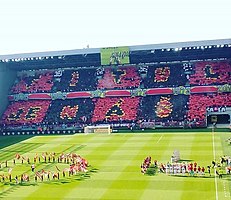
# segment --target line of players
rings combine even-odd
[[[171,175],[177,175],[182,174],[180,175],[185,175],[189,174],[191,176],[197,175],[201,175],[204,176],[205,174],[206,168],[209,175],[210,177],[211,175],[211,168],[213,168],[218,176],[220,177],[218,178],[222,178],[222,174],[224,174],[223,169],[225,169],[225,173],[227,174],[231,174],[231,157],[229,156],[223,156],[220,158],[220,162],[212,161],[212,165],[209,165],[205,168],[204,166],[200,166],[196,163],[198,162],[191,163],[193,162],[188,163],[184,162],[180,163],[174,162],[168,162],[167,164],[163,164],[163,163],[158,164],[156,159],[153,163],[155,165],[153,166],[158,166],[159,172],[165,173]],[[151,157],[149,156],[147,157],[146,157],[141,165],[141,173],[145,174],[148,168],[150,167],[151,163]]]
[[[168,162],[169,163],[165,164],[161,163],[159,166],[159,170],[160,172],[172,175],[182,174],[183,175],[188,174],[192,176],[196,175],[205,175],[205,167],[203,166],[198,166],[197,162],[192,163],[172,163],[172,164]],[[208,169],[209,174],[211,175],[210,173],[210,169]]]

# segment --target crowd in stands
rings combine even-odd
[[[52,101],[46,100],[35,100],[12,102],[8,107],[2,117],[1,124],[6,125],[21,125],[44,124],[50,125],[54,124],[66,126],[75,124],[75,125],[113,122],[117,123],[150,122],[155,122],[155,125],[168,126],[179,126],[186,122],[189,127],[202,127],[206,125],[206,112],[212,109],[216,111],[223,109],[227,107],[231,107],[231,94],[228,93],[224,94],[194,94],[189,96],[185,95],[161,95],[141,97],[123,97],[86,99],[56,100]]]
[[[71,69],[51,70],[35,71],[34,73],[26,72],[17,78],[16,82],[10,92],[14,94],[19,93],[55,92],[59,91],[63,92],[82,91],[93,91],[97,89],[133,89],[141,87],[147,88],[166,87],[172,87],[185,86],[188,82],[192,85],[206,85],[229,84],[231,77],[231,65],[226,61],[199,61],[201,62],[196,62],[191,66],[194,73],[186,74],[185,69],[182,63],[177,64],[155,65],[151,65],[146,68],[146,75],[142,76],[138,66],[130,66],[114,68],[99,68],[79,69],[81,68]]]
[[[227,94],[196,94],[190,95],[189,100],[189,110],[187,115],[187,119],[192,125],[193,126],[205,126],[206,120],[206,114],[207,108],[212,107],[212,108],[227,107],[231,107],[231,94],[229,93]]]
[[[140,99],[139,97],[124,97],[122,98],[116,97],[114,98],[103,98],[95,99],[95,107],[93,115],[92,120],[93,123],[110,122],[128,122],[135,121],[137,118],[137,113],[139,105]]]
[[[112,68],[106,68],[103,76],[102,79],[99,79],[97,88],[100,89],[131,89],[138,88],[140,85],[140,77],[139,75],[136,67],[129,66],[129,67]]]
[[[185,120],[186,118],[186,112],[188,108],[187,106],[188,96],[184,95],[164,95],[157,95],[153,96],[147,96],[142,99],[139,112],[139,115],[141,119],[150,120],[155,120],[156,123],[161,122],[168,123],[170,126],[170,124],[174,124],[174,122],[181,122]]]
[[[61,75],[55,78],[54,81],[54,86],[52,90],[53,92],[60,91],[64,92],[83,91],[92,91],[96,90],[97,78],[96,73],[96,69],[91,68],[89,69],[85,69],[67,70],[63,70]]]
[[[47,112],[46,117],[44,121],[49,124],[53,124],[54,123],[63,125],[78,124],[90,123],[91,121],[92,114],[94,109],[94,104],[91,99],[73,99],[69,100],[57,100],[53,101],[50,107]]]
[[[1,123],[4,125],[30,125],[40,123],[42,122],[45,116],[49,106],[51,102],[47,100],[33,100],[29,101],[24,101],[12,102],[7,108],[2,117]]]
[[[145,89],[146,88],[165,87],[182,86],[186,85],[186,84],[188,80],[186,75],[184,72],[183,65],[181,64],[169,64],[167,65],[161,65],[149,66],[147,74],[147,76],[143,81]]]
[[[52,82],[53,74],[50,72],[45,72],[41,74],[37,74],[34,76],[26,76],[20,77],[20,80],[16,80],[16,84],[11,88],[11,93],[15,94],[20,93],[28,93],[45,92],[50,92],[53,85],[53,80]]]
[[[95,98],[101,95],[95,95],[92,99],[83,98],[68,100],[34,100],[11,102],[2,117],[1,122],[4,126],[11,125],[54,124],[63,125],[78,124],[115,123],[134,123],[141,122],[146,126],[145,122],[155,122],[156,125],[167,126],[179,126],[186,123],[190,127],[206,126],[206,112],[225,112],[227,107],[231,107],[231,93],[205,94],[189,94],[190,90],[188,94],[170,95],[158,95],[138,97],[115,97]],[[189,82],[192,86],[197,85],[213,85],[230,84],[231,65],[226,61],[201,61],[191,64],[189,69],[190,73],[186,74],[186,68],[182,63],[178,64],[162,64],[140,67],[136,66],[85,68],[29,71],[21,74],[16,81],[15,85],[11,88],[11,93],[15,94],[22,93],[41,93],[46,92],[50,93],[82,91],[94,91],[100,94],[104,92],[99,90],[107,90],[147,88],[170,87],[186,86]]]
[[[220,62],[222,61],[214,62],[208,62],[204,61],[202,62],[196,62],[195,65],[195,73],[192,75],[190,75],[190,84],[193,85],[211,85],[226,84],[230,83],[231,77],[231,65],[227,62],[226,61]]]
[[[128,67],[112,68],[106,68],[105,70],[101,70],[102,73],[99,76],[99,68],[79,69],[68,69],[48,71],[36,71],[32,74],[26,72],[22,75],[18,77],[15,84],[11,89],[11,93],[15,94],[20,93],[27,93],[50,92],[56,92],[60,91],[63,92],[86,91],[93,91],[97,89],[132,89],[140,87],[140,78],[137,67],[129,66]]]

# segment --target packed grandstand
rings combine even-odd
[[[8,93],[9,104],[1,116],[1,121],[2,132],[21,130],[38,131],[49,133],[54,130],[67,130],[70,132],[74,130],[82,131],[86,125],[93,125],[110,124],[114,127],[118,128],[123,127],[131,129],[141,129],[159,127],[181,127],[185,128],[202,127],[207,127],[209,123],[214,122],[208,117],[214,113],[218,115],[223,113],[228,115],[219,120],[230,124],[231,92],[231,65],[230,58],[226,56],[219,57],[213,53],[204,55],[204,59],[193,59],[195,51],[204,51],[204,49],[192,48],[191,59],[189,51],[186,61],[183,54],[169,61],[167,57],[163,57],[161,62],[151,62],[152,60],[147,61],[147,56],[142,60],[143,51],[136,51],[139,53],[130,52],[130,55],[112,53],[108,64],[99,64],[98,58],[90,58],[92,61],[89,66],[72,61],[67,64],[62,63],[65,57],[59,57],[62,67],[49,66],[49,61],[38,58],[38,61],[42,60],[43,64],[38,65],[34,64],[30,66],[30,61],[19,61],[15,59],[13,65],[18,66],[16,78]],[[149,53],[159,55],[161,51],[168,53],[175,50],[162,50]],[[124,58],[127,55],[130,59],[124,63],[119,60]],[[27,67],[22,67],[21,62],[28,62]],[[81,55],[84,59],[91,55],[85,54]],[[208,47],[207,51],[214,51],[213,47]],[[230,45],[224,50],[230,52]],[[200,58],[199,52],[196,52]],[[10,65],[9,62],[4,64]]]

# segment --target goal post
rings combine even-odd
[[[84,133],[95,133],[102,134],[100,133],[104,134],[106,133],[107,134],[111,134],[112,131],[110,125],[97,125],[95,126],[88,126],[84,127]]]

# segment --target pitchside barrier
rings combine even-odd
[[[35,130],[3,130],[1,131],[0,129],[0,136],[18,135],[44,135],[61,134],[59,135],[63,134],[65,135],[72,134],[83,133],[83,129],[78,128],[80,129],[67,130],[69,129],[65,130],[47,130],[43,131]]]

